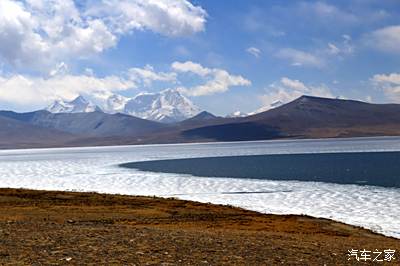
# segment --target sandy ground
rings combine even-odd
[[[222,206],[170,199],[97,194],[93,193],[53,192],[12,189],[0,189],[0,265],[243,265],[363,265],[353,258],[348,260],[348,249],[372,250],[396,249],[396,260],[377,265],[400,265],[400,240],[382,236],[363,229],[324,219],[317,219],[305,216],[283,215],[266,215],[227,206]]]

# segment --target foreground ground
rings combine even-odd
[[[0,189],[0,265],[57,265],[61,264],[78,265],[221,265],[274,265],[278,264],[321,265],[330,265],[363,264],[353,259],[348,261],[348,249],[373,250],[394,249],[398,258],[400,251],[400,241],[372,233],[369,231],[324,219],[316,219],[304,216],[288,216],[266,215],[227,206],[222,206],[170,199],[108,195],[90,193],[52,192],[9,189]],[[400,257],[393,261],[379,264],[398,265]]]

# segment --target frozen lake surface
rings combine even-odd
[[[327,153],[400,151],[400,137],[383,137],[379,138],[363,138],[320,140],[299,140],[222,143],[131,146],[77,148],[14,150],[0,150],[0,187],[58,190],[92,191],[133,195],[153,195],[167,197],[173,196],[183,199],[233,205],[265,213],[286,214],[303,214],[331,219],[368,228],[383,234],[400,238],[400,188],[316,182],[268,180],[243,178],[197,177],[185,174],[157,173],[141,171],[119,167],[118,164],[138,161],[206,157],[250,155]]]

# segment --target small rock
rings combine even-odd
[[[62,260],[60,261],[64,260],[68,262],[72,260],[72,257],[66,257],[59,260]]]

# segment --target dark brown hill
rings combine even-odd
[[[312,138],[335,137],[374,136],[396,135],[400,135],[400,104],[371,104],[359,101],[323,98],[307,96],[303,96],[293,101],[274,109],[248,117],[236,119],[228,124],[214,125],[184,130],[181,134],[189,138],[205,138],[225,141],[234,140],[255,140],[279,138]]]

